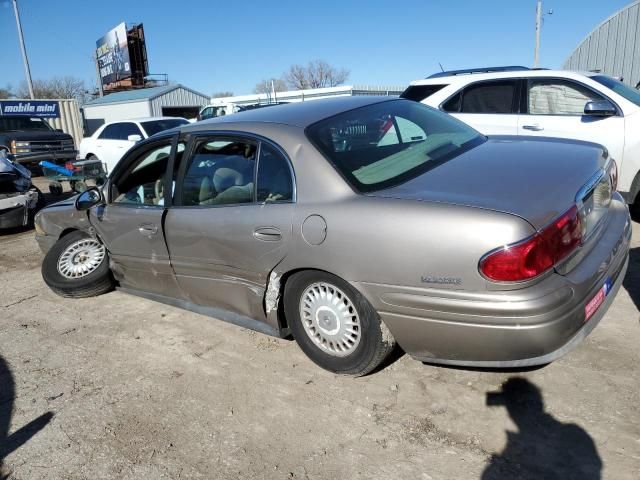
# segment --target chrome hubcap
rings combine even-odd
[[[80,240],[72,244],[60,255],[57,267],[60,274],[66,278],[75,279],[83,277],[88,275],[97,269],[103,261],[106,255],[106,251],[104,246],[96,240],[88,238]]]
[[[343,291],[331,284],[322,282],[312,284],[303,292],[300,302],[300,316],[306,333],[317,346],[330,355],[343,357],[353,353],[359,344],[361,336],[361,325],[357,310],[349,298]]]

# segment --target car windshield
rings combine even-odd
[[[0,131],[22,131],[27,130],[31,131],[35,130],[44,131],[52,131],[52,129],[46,121],[38,117],[18,116],[0,116]]]
[[[419,103],[405,100],[383,102],[342,113],[307,127],[306,133],[313,143],[357,191],[364,193],[392,187],[413,179],[487,140],[473,129],[450,116]]]
[[[640,92],[613,78],[603,75],[590,77],[599,83],[612,90],[619,95],[623,97],[636,105],[640,106]]]
[[[185,119],[178,118],[174,119],[166,119],[149,121],[145,122],[140,122],[149,137],[157,133],[190,123]]]

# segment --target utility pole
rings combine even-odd
[[[24,41],[20,18],[17,4],[17,0],[13,0],[13,4],[18,33],[24,65],[26,77],[31,100],[35,99],[33,88],[30,69],[27,55]]]
[[[540,42],[540,38],[542,23],[542,0],[537,0],[536,14],[535,33],[535,41],[534,64],[534,68],[539,68],[539,56]]]
[[[96,71],[98,84],[99,96],[103,98],[104,94],[102,79],[99,66],[98,54],[97,49],[94,54],[94,62],[96,67]]]

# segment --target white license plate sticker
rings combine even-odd
[[[612,284],[611,279],[607,279],[605,283],[589,302],[585,306],[585,322],[589,320],[602,304],[607,296],[611,289]]]

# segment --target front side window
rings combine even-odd
[[[262,143],[258,165],[257,182],[257,201],[269,203],[276,202],[291,202],[293,199],[293,181],[288,161],[277,149],[266,143]]]
[[[150,121],[142,122],[140,123],[149,137],[163,131],[178,127],[189,123],[186,119],[176,118],[174,119],[166,119]]]
[[[138,206],[164,206],[164,179],[169,159],[172,143],[168,140],[162,144],[144,152],[115,182],[113,194],[113,204],[124,204]],[[185,150],[183,146],[178,151]]]
[[[474,84],[469,86],[454,96],[443,105],[443,109],[448,112],[455,113],[494,114],[507,114],[514,113],[514,109],[516,93],[516,81],[493,81]]]
[[[590,78],[591,79],[612,90],[619,95],[638,106],[640,106],[640,93],[637,89],[640,85],[640,81],[635,90],[620,81],[605,75],[597,75]]]
[[[120,139],[120,123],[115,123],[106,126],[99,135],[98,139],[109,140],[116,140]]]
[[[119,135],[119,140],[128,140],[129,135],[137,135],[143,138],[142,133],[137,125],[133,123],[128,122],[120,124]]]
[[[311,141],[357,191],[365,193],[395,186],[417,177],[485,141],[484,137],[472,128],[449,116],[422,104],[406,100],[397,100],[370,105],[336,115],[308,127],[306,133]]]
[[[252,142],[234,139],[214,138],[209,138],[199,141],[196,145],[193,154],[187,163],[180,195],[179,204],[185,206],[208,206],[253,203],[254,177],[257,145]]]
[[[528,113],[534,115],[583,115],[585,106],[589,102],[594,101],[603,100],[603,97],[590,89],[581,85],[570,81],[555,79],[541,79],[539,80],[530,80],[528,91]]]

